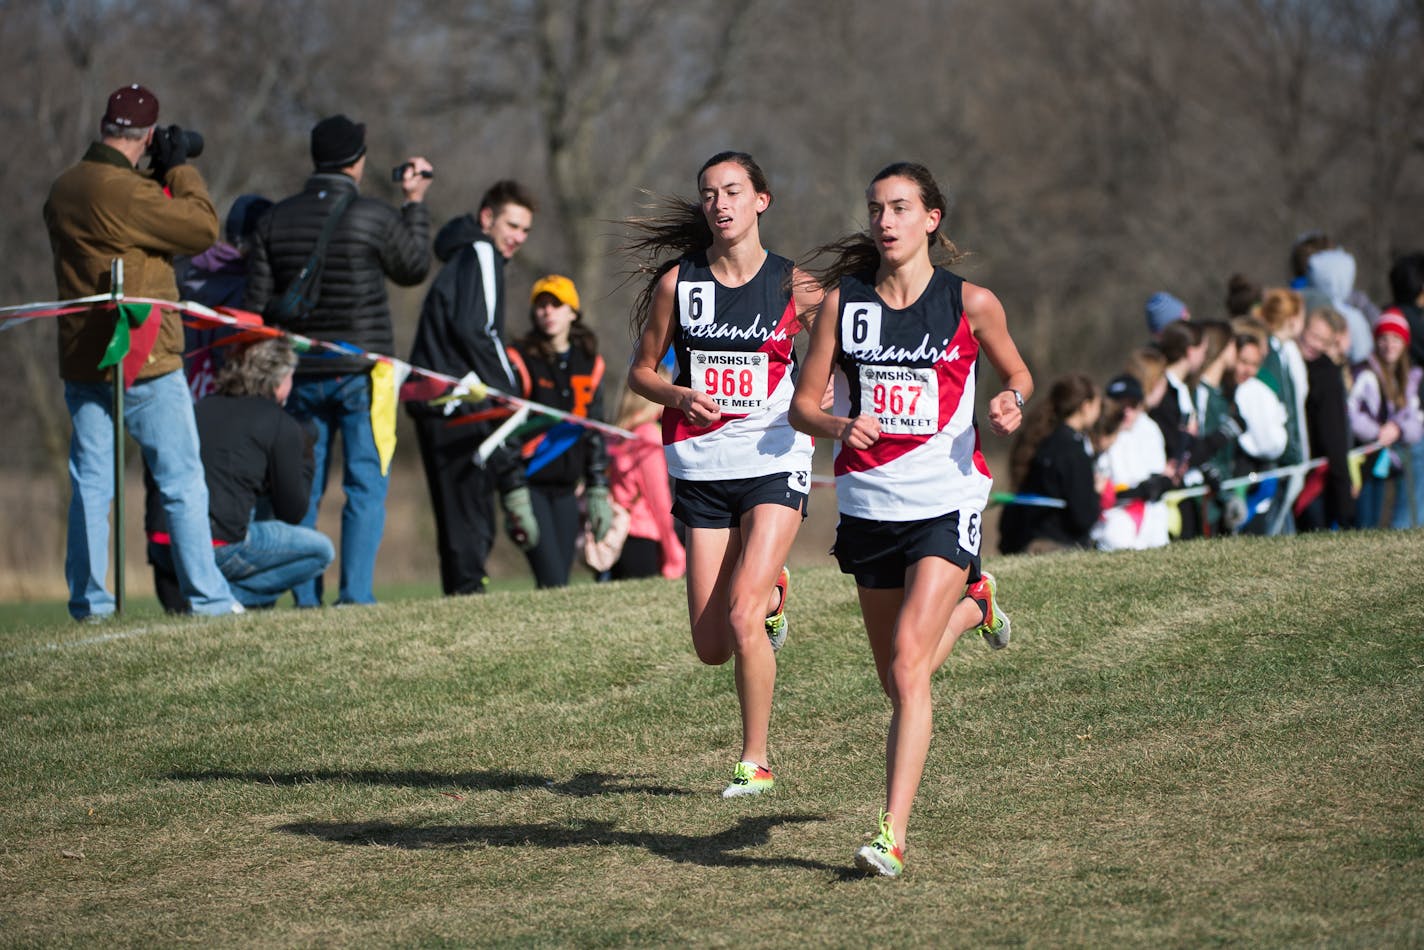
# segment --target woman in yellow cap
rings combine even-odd
[[[537,530],[537,543],[525,552],[539,588],[567,586],[580,534],[578,487],[582,480],[590,529],[595,537],[603,537],[612,522],[607,483],[608,456],[601,432],[567,421],[539,429],[522,446],[528,484]],[[530,331],[508,350],[511,366],[526,398],[583,417],[602,421],[604,360],[598,353],[596,335],[582,322],[579,296],[573,280],[553,273],[537,280],[530,293]]]

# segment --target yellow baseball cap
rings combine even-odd
[[[530,300],[531,306],[540,295],[546,293],[551,295],[561,302],[576,311],[581,310],[578,292],[572,280],[568,277],[556,274],[552,274],[543,277],[536,281],[531,290]]]

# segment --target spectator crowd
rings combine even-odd
[[[602,577],[680,576],[686,559],[673,518],[656,405],[629,391],[615,417],[636,438],[610,441],[592,427],[525,416],[488,398],[485,384],[585,419],[604,418],[606,367],[572,279],[545,274],[529,290],[526,326],[507,331],[505,266],[527,239],[539,208],[534,195],[515,180],[494,182],[474,211],[451,220],[433,236],[425,198],[435,174],[427,159],[413,155],[391,172],[404,198],[399,208],[360,193],[367,163],[366,127],[340,114],[321,120],[311,132],[312,173],[300,192],[280,201],[245,194],[232,204],[222,231],[201,176],[188,161],[202,141],[176,126],[160,127],[158,98],[134,85],[113,92],[90,151],[56,180],[45,206],[59,292],[65,300],[108,292],[111,261],[122,260],[129,295],[241,307],[307,338],[389,355],[395,346],[387,284],[418,285],[438,266],[422,307],[409,362],[461,380],[452,394],[409,400],[436,525],[442,589],[449,595],[482,593],[499,510],[541,587],[563,586],[580,556]],[[1028,408],[1010,460],[1013,500],[1000,521],[1003,552],[1143,548],[1221,534],[1416,526],[1424,522],[1424,369],[1424,253],[1401,255],[1388,274],[1393,297],[1382,309],[1355,288],[1355,258],[1324,234],[1311,232],[1291,248],[1289,286],[1263,288],[1241,274],[1230,277],[1217,315],[1202,319],[1171,293],[1155,293],[1145,302],[1146,338],[1117,376],[1100,381],[1078,372],[1053,381]],[[75,619],[101,618],[115,609],[105,584],[113,444],[110,373],[124,373],[124,422],[142,450],[149,496],[145,522],[159,595],[168,609],[216,615],[272,605],[288,589],[300,608],[324,604],[323,573],[339,557],[338,604],[372,604],[397,416],[391,365],[327,351],[294,352],[288,342],[183,327],[177,310],[156,307],[133,324],[130,350],[119,364],[104,356],[117,319],[108,309],[60,317],[60,368],[73,425],[67,579]],[[336,545],[314,529],[338,445],[345,499]]]
[[[232,203],[222,233],[202,176],[188,160],[201,152],[201,136],[159,123],[159,100],[151,90],[133,84],[112,93],[89,152],[55,181],[44,207],[59,293],[70,300],[110,292],[112,276],[122,272],[127,296],[235,307],[261,314],[266,324],[327,345],[295,351],[287,338],[184,326],[178,309],[156,306],[140,315],[101,306],[60,317],[61,371],[73,424],[70,455],[71,501],[66,562],[70,614],[80,620],[101,620],[117,607],[106,583],[114,430],[113,375],[123,373],[123,423],[142,449],[147,496],[145,527],[157,593],[169,611],[218,615],[273,605],[289,589],[298,608],[327,603],[322,574],[339,557],[337,604],[373,604],[375,563],[383,532],[398,399],[392,364],[363,355],[393,353],[394,335],[386,282],[416,286],[441,262],[421,311],[410,363],[461,380],[454,390],[409,400],[435,516],[442,585],[446,594],[481,593],[500,500],[507,534],[525,553],[540,586],[562,586],[580,552],[606,577],[679,576],[684,554],[665,505],[667,471],[660,452],[645,451],[647,420],[636,405],[625,420],[641,430],[639,440],[612,451],[594,428],[519,415],[487,398],[486,385],[580,417],[602,419],[604,365],[572,279],[554,273],[540,278],[529,293],[528,329],[506,346],[504,266],[528,237],[538,203],[526,187],[507,179],[490,186],[476,211],[451,220],[432,238],[425,198],[435,173],[427,159],[413,155],[391,173],[404,198],[399,208],[360,193],[367,162],[366,127],[341,114],[324,118],[310,132],[312,172],[300,192],[281,201],[245,194]],[[338,446],[345,499],[337,545],[314,528]],[[121,330],[128,350],[109,359]]]
[[[1036,553],[1072,548],[1141,549],[1193,538],[1242,533],[1275,535],[1314,530],[1416,527],[1424,523],[1424,392],[1424,252],[1400,255],[1389,271],[1392,298],[1382,309],[1355,287],[1355,258],[1323,232],[1300,235],[1290,252],[1291,280],[1288,286],[1263,288],[1238,273],[1227,281],[1219,315],[1201,320],[1172,293],[1156,292],[1145,302],[1146,342],[1132,353],[1123,372],[1100,385],[1081,373],[1053,380],[1046,398],[1031,410],[1012,452],[1011,477],[1017,496],[1000,521],[1002,551]]]

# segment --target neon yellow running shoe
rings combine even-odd
[[[780,603],[776,613],[766,618],[765,623],[766,632],[774,653],[779,651],[783,645],[789,631],[789,622],[785,614],[786,603],[789,592],[789,569],[784,566],[778,577],[775,585],[780,594]]]
[[[890,813],[881,810],[878,835],[868,844],[860,848],[855,856],[855,863],[858,869],[865,873],[889,877],[898,877],[904,871],[904,858],[903,849],[896,845],[892,828],[892,817]]]
[[[996,581],[992,574],[983,571],[980,580],[967,587],[966,595],[984,605],[986,621],[974,629],[981,634],[992,649],[1000,650],[1008,646],[1010,640],[1011,624],[1009,618],[998,605],[996,598]]]
[[[774,775],[769,769],[754,762],[743,760],[737,764],[731,782],[722,793],[722,798],[730,798],[748,795],[756,795],[771,791],[774,786]]]

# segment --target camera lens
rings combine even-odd
[[[186,155],[190,158],[194,158],[198,157],[202,154],[205,144],[203,136],[198,132],[190,130],[184,130],[183,134],[186,147]]]

